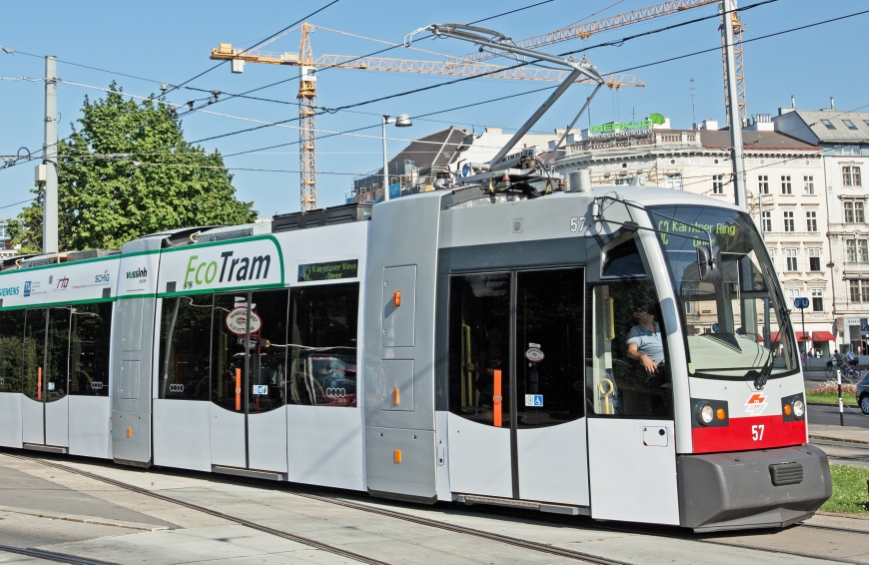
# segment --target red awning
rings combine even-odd
[[[817,342],[824,342],[835,341],[835,336],[831,332],[823,331],[816,331],[812,333],[812,341]]]
[[[779,332],[775,331],[771,331],[770,334],[770,338],[772,342],[776,342],[779,341]]]
[[[800,331],[795,331],[797,341],[809,341],[810,337],[808,333]]]
[[[761,334],[757,334],[756,336],[759,343],[763,343],[764,341],[764,339],[762,335]]]

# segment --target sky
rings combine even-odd
[[[208,55],[220,42],[247,49],[288,26],[291,30],[260,49],[298,53],[300,33],[293,25],[332,0],[235,2],[226,0],[133,3],[102,0],[64,1],[44,0],[36,11],[28,2],[4,3],[0,26],[0,45],[13,53],[0,52],[0,155],[36,152],[43,146],[44,82],[11,79],[44,77],[46,54],[58,57],[58,78],[83,86],[61,83],[58,87],[59,137],[69,135],[86,96],[95,101],[114,80],[127,94],[146,97],[160,92],[160,83],[179,85],[217,65]],[[747,114],[775,114],[794,97],[798,108],[815,110],[829,107],[832,96],[837,110],[869,110],[869,75],[866,71],[869,13],[767,38],[762,37],[869,9],[868,0],[740,0],[739,7],[762,4],[742,12]],[[670,117],[673,128],[689,128],[694,121],[725,119],[719,24],[714,4],[546,47],[551,54],[580,50],[603,73],[630,69],[646,86],[600,90],[581,125],[642,119],[654,112]],[[554,83],[480,78],[356,106],[317,117],[317,189],[319,207],[343,205],[356,177],[378,170],[382,162],[381,115],[405,113],[415,117],[412,128],[389,127],[389,156],[394,156],[408,141],[453,125],[479,133],[487,126],[516,130],[546,98],[549,92],[531,92]],[[305,20],[318,27],[311,36],[313,54],[366,55],[398,43],[410,32],[433,23],[468,23],[498,15],[478,24],[518,40],[654,5],[651,0],[503,0],[498,3],[458,1],[340,0]],[[181,118],[186,140],[193,142],[297,116],[298,67],[247,63],[243,74],[232,74],[227,62],[166,95],[169,102],[182,105],[193,99],[200,106],[212,91],[240,93],[285,80],[289,81],[249,94],[269,101],[234,98],[206,106]],[[240,200],[252,201],[261,218],[299,210],[298,123],[291,123],[199,142],[200,146],[224,155]],[[449,82],[456,77],[331,68],[318,74],[317,106],[335,108]],[[35,161],[0,169],[0,217],[15,217],[32,197]],[[379,57],[437,61],[475,51],[473,44],[446,38],[413,42],[414,51],[398,46]],[[544,133],[568,125],[591,90],[587,85],[573,85],[531,131]],[[417,116],[522,93],[529,94],[423,117]],[[621,42],[624,38],[681,24],[685,25]],[[326,135],[367,127],[351,135]],[[700,51],[708,52],[664,62]]]

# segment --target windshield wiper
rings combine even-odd
[[[759,373],[750,370],[749,374],[753,372],[757,373],[754,383],[756,389],[761,390],[767,383],[773,369],[774,359],[773,352],[776,348],[777,344],[781,342],[783,335],[787,335],[791,330],[792,323],[789,310],[785,306],[785,300],[777,285],[773,284],[768,284],[771,288],[772,293],[774,294],[777,305],[776,311],[780,321],[781,319],[777,341],[770,340],[770,352]],[[767,283],[775,283],[767,265],[763,265],[767,275]]]

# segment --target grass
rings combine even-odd
[[[834,405],[838,406],[838,393],[834,391],[830,391],[806,390],[806,402],[815,402]],[[843,392],[843,403],[848,406],[857,406],[854,392]]]
[[[833,491],[832,497],[823,504],[820,511],[869,515],[867,500],[867,480],[869,480],[869,469],[859,467],[830,464],[830,468]]]

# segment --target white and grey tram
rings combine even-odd
[[[179,229],[130,241],[119,252],[91,251],[5,260],[0,271],[0,442],[2,446],[108,459],[124,465],[158,466],[268,478],[368,492],[376,496],[431,503],[441,501],[505,505],[602,519],[676,525],[701,530],[783,526],[809,517],[832,493],[826,456],[807,442],[803,383],[794,334],[770,258],[749,216],[718,201],[677,191],[636,188],[538,195],[526,182],[492,188],[477,185],[417,194],[373,206],[351,205],[244,226]],[[634,312],[644,309],[654,316],[665,359],[650,373],[627,353]]]

